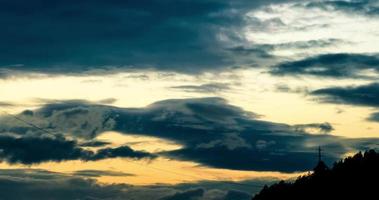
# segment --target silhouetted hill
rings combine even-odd
[[[373,149],[364,153],[358,153],[355,155],[335,163],[331,169],[327,168],[325,164],[322,161],[317,165],[312,174],[299,177],[295,182],[286,182],[282,181],[269,187],[265,186],[252,200],[299,200],[320,199],[324,200],[335,199],[355,199],[359,200],[370,199],[379,199],[379,153],[376,153]]]

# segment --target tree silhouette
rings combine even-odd
[[[253,200],[278,200],[282,199],[289,200],[307,200],[320,199],[324,200],[333,199],[356,199],[360,200],[369,199],[379,199],[379,153],[376,153],[373,149],[363,154],[360,152],[353,156],[334,163],[333,167],[330,169],[320,160],[313,173],[299,177],[293,182],[289,182],[281,181],[269,187],[265,186],[260,192],[253,197]]]

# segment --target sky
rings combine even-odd
[[[248,200],[265,185],[280,180],[290,180],[312,170],[318,160],[318,147],[322,147],[322,159],[329,164],[358,151],[379,149],[379,1],[375,0],[175,0],[143,0],[133,1],[111,0],[70,0],[60,1],[32,0],[1,0],[0,8],[0,199],[85,199],[220,200]]]

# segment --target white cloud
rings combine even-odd
[[[378,52],[377,44],[379,43],[379,36],[376,31],[379,30],[379,18],[351,13],[336,11],[331,11],[318,8],[312,8],[306,7],[306,3],[287,3],[283,4],[273,5],[268,6],[264,9],[253,11],[247,14],[252,22],[250,26],[246,27],[246,37],[250,42],[258,44],[271,44],[276,45],[284,43],[290,43],[302,41],[337,39],[345,42],[337,45],[318,48],[302,49],[297,50],[291,49],[286,50],[282,49],[274,51],[275,55],[286,56],[307,56],[322,53],[335,53],[340,52],[363,53],[369,53]],[[257,26],[257,21],[261,23],[261,26]]]

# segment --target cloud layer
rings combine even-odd
[[[364,74],[368,72],[375,73],[376,77],[379,73],[379,57],[376,55],[354,54],[338,53],[340,54],[327,54],[309,57],[296,61],[285,62],[275,66],[271,71],[271,74],[278,75],[310,75],[323,77],[342,78],[360,78],[367,77],[371,74]]]
[[[363,144],[375,143],[375,139],[360,139],[350,140],[325,134],[334,129],[329,123],[302,124],[293,126],[266,121],[259,120],[258,115],[227,103],[223,98],[200,98],[198,99],[175,99],[160,101],[143,108],[122,108],[100,105],[82,101],[65,101],[48,104],[37,110],[22,112],[18,117],[30,121],[47,130],[83,140],[91,141],[102,132],[109,130],[117,131],[126,134],[130,133],[161,138],[173,141],[183,146],[181,149],[160,152],[158,155],[183,160],[194,161],[212,167],[229,169],[290,172],[308,170],[314,166],[317,146],[322,145],[326,150],[325,161],[332,162],[348,151],[365,148]],[[141,152],[136,152],[127,147],[122,146],[114,148],[103,148],[86,160],[92,160],[117,157],[151,158],[155,156]],[[9,117],[0,118],[1,132],[19,135],[32,135],[37,136],[45,133],[20,123]]]
[[[146,158],[150,159],[155,157],[155,156],[146,152],[136,151],[127,146],[122,146],[115,148],[105,148],[101,149],[96,152],[85,150],[79,147],[75,141],[67,140],[61,137],[22,137],[0,136],[0,160],[6,161],[11,164],[17,163],[26,164],[32,164],[50,161],[54,161],[57,162],[67,160],[74,160],[93,161],[103,159],[121,157],[139,159]]]
[[[108,69],[134,69],[153,68],[161,70],[170,70],[186,72],[195,72],[201,70],[228,66],[238,63],[230,52],[226,49],[245,40],[240,34],[245,23],[244,15],[250,10],[272,3],[284,1],[279,0],[263,1],[246,1],[240,0],[232,1],[198,0],[190,1],[184,0],[174,1],[143,0],[138,2],[114,0],[104,1],[83,1],[79,2],[71,0],[65,1],[47,2],[42,0],[30,1],[15,0],[2,2],[0,8],[0,18],[5,19],[2,24],[4,30],[0,34],[1,47],[0,66],[9,70],[15,70],[34,71],[48,73],[72,73]]]
[[[379,83],[372,83],[370,84],[357,86],[341,87],[333,87],[320,89],[316,90],[311,93],[313,95],[320,96],[323,101],[331,103],[341,103],[355,105],[364,106],[379,107]]]
[[[199,200],[247,200],[251,199],[251,191],[258,192],[260,188],[248,187],[243,187],[227,182],[201,182],[188,184],[170,185],[138,186],[130,186],[126,184],[120,184],[106,185],[97,183],[96,180],[42,170],[24,169],[0,169],[0,195],[3,200],[21,200],[25,199],[32,200],[54,199],[58,200],[77,199],[100,200],[128,200],[137,199],[166,200],[170,199],[191,200],[195,197]],[[262,181],[250,182],[248,181],[240,183],[248,185],[249,183],[264,184],[274,180],[260,180]]]

